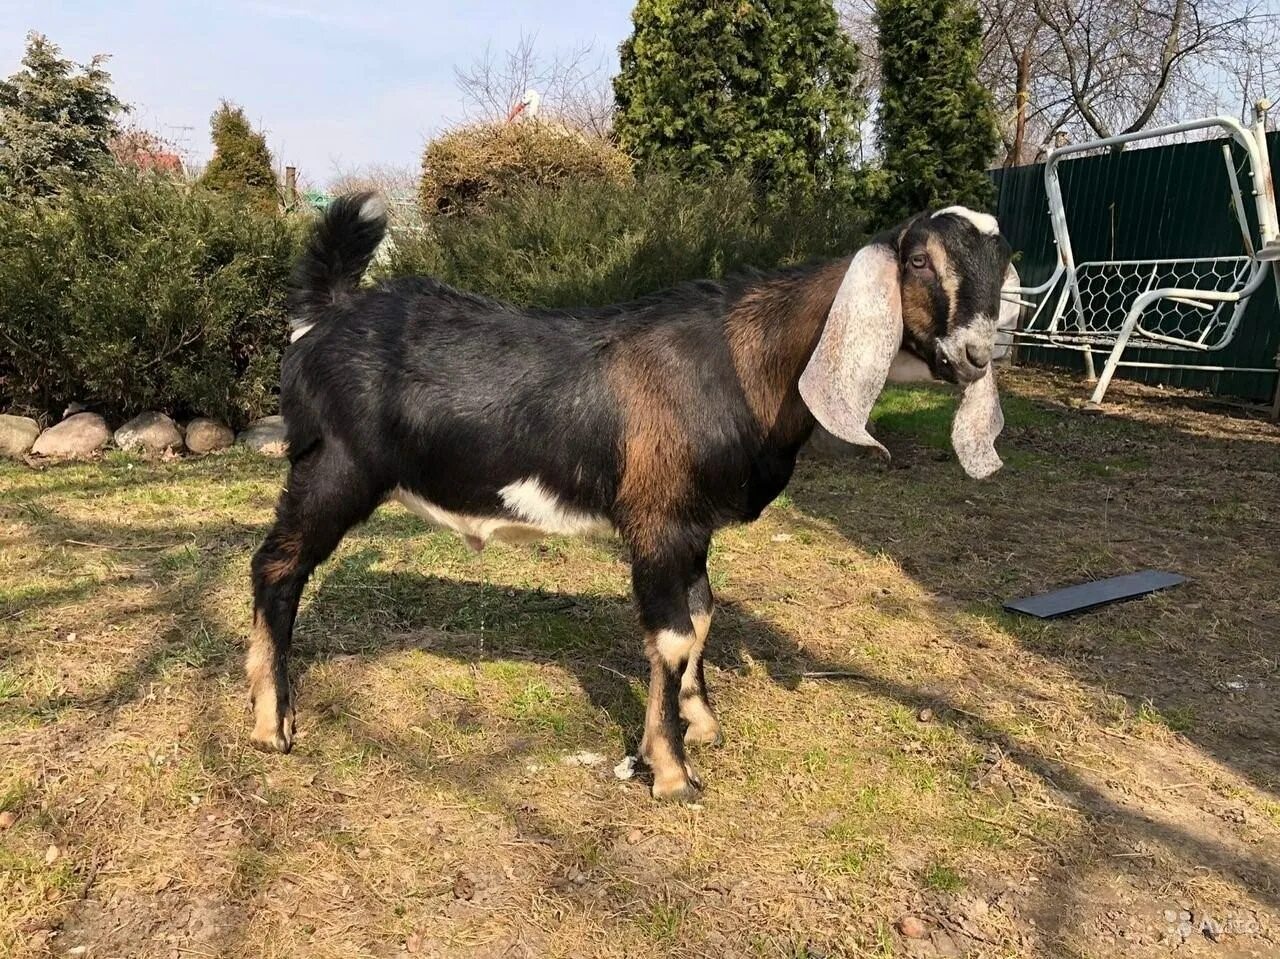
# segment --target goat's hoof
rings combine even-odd
[[[654,799],[661,801],[688,803],[696,802],[701,796],[700,784],[694,780],[682,777],[674,780],[670,783],[665,783],[655,780],[652,790],[652,795]]]
[[[296,728],[293,710],[289,709],[285,715],[277,720],[269,719],[256,725],[250,737],[251,746],[263,752],[286,754],[291,751]]]
[[[701,728],[690,726],[684,736],[684,743],[688,746],[698,746],[719,747],[723,745],[724,739],[720,728],[717,724],[709,727]]]
[[[702,781],[691,765],[685,763],[682,771],[673,770],[667,775],[655,775],[651,793],[654,798],[661,801],[669,801],[689,803],[697,801],[701,795],[703,787]]]

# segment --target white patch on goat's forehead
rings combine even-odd
[[[296,341],[309,332],[313,328],[314,324],[312,323],[306,323],[296,327],[291,333],[290,338],[291,343]]]
[[[975,211],[963,206],[956,205],[945,208],[936,212],[933,216],[953,215],[968,220],[982,233],[990,235],[998,235],[1000,231],[997,219],[992,215]]]

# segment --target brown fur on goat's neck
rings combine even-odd
[[[798,381],[815,348],[838,289],[849,266],[850,257],[771,275],[745,285],[725,314],[725,332],[737,375],[750,408],[761,429],[761,435],[785,444],[800,439],[813,422],[799,395]]]

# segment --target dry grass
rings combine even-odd
[[[238,650],[249,619],[246,567],[280,483],[279,465],[238,456],[160,465],[122,458],[40,471],[0,466],[0,807],[17,818],[0,836],[0,954],[118,956],[908,956],[1164,956],[1187,935],[1178,955],[1267,956],[1280,953],[1280,771],[1277,653],[1280,430],[1192,410],[1120,386],[1113,416],[1090,419],[1069,408],[1079,385],[1022,373],[1007,388],[1006,471],[977,485],[940,453],[951,399],[927,390],[892,392],[880,406],[880,427],[896,462],[806,459],[789,493],[756,524],[718,537],[711,563],[720,606],[712,633],[710,679],[729,741],[697,758],[710,788],[699,808],[655,806],[640,784],[616,782],[608,769],[636,737],[644,693],[624,560],[614,544],[556,541],[476,555],[395,508],[386,508],[321,570],[304,603],[297,643],[301,740],[289,758],[252,752]],[[1181,570],[1190,584],[1153,598],[1050,624],[1006,617],[1002,599],[1146,565]],[[894,926],[907,913],[921,918],[929,939],[906,941]],[[565,761],[584,750],[609,757],[596,767]],[[1216,944],[1199,930],[1207,915],[1223,930]]]

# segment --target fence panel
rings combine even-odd
[[[1140,259],[1229,255],[1244,252],[1219,139],[1124,151],[1061,161],[1059,173],[1076,262],[1100,259]],[[1017,263],[1024,286],[1046,281],[1057,262],[1043,179],[1043,163],[992,171],[998,191],[998,214],[1002,229],[1019,256]],[[1125,359],[1161,362],[1186,362],[1228,366],[1274,367],[1280,350],[1280,312],[1273,283],[1269,279],[1250,301],[1233,342],[1218,352],[1126,350]],[[1257,373],[1209,373],[1193,371],[1120,367],[1116,375],[1150,384],[1161,384],[1266,402],[1272,398],[1277,376]],[[1082,370],[1081,354],[1022,344],[1018,350],[1022,362]],[[1280,183],[1280,133],[1268,134],[1274,175]],[[1251,226],[1256,232],[1256,217],[1246,192],[1245,202]],[[1233,159],[1243,164],[1243,150],[1233,145]],[[1100,364],[1106,355],[1095,350],[1095,362]]]

